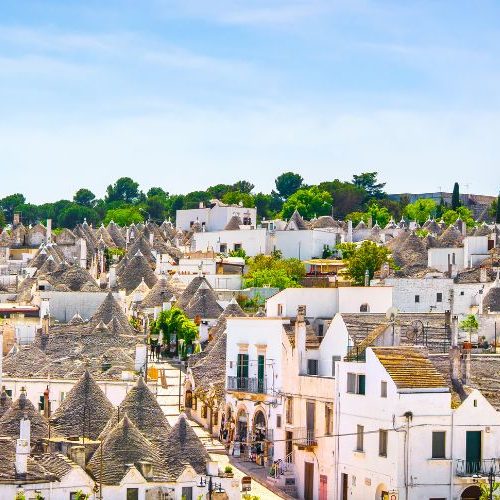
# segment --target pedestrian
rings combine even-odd
[[[158,343],[156,346],[156,360],[159,361],[160,354],[161,348],[161,347]]]

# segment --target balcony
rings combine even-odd
[[[317,446],[317,440],[314,429],[300,428],[294,430],[294,442],[298,447],[300,449],[309,449]]]
[[[238,391],[251,393],[256,394],[267,394],[266,380],[255,378],[243,377],[229,376],[227,380],[227,391]]]
[[[500,474],[500,457],[495,459],[486,459],[478,461],[461,460],[463,459],[456,460],[456,475],[460,477],[485,476],[492,472],[496,475]]]

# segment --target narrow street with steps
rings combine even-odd
[[[260,500],[289,499],[293,498],[282,492],[271,484],[272,482],[267,477],[265,468],[230,459],[227,455],[223,444],[212,436],[196,422],[190,419],[189,423],[204,444],[212,459],[218,462],[221,470],[227,465],[232,464],[235,479],[240,485],[242,477],[252,475],[252,487],[251,494],[260,498]],[[179,363],[173,360],[165,362],[149,362],[149,366],[157,368],[159,372],[158,380],[156,386],[156,394],[158,402],[165,414],[169,423],[173,426],[176,422],[184,403],[182,389],[185,377],[185,367],[180,368]],[[165,386],[162,386],[162,370],[164,376],[163,381]],[[149,380],[151,389],[154,381]],[[259,468],[254,470],[251,465]]]

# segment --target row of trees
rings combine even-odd
[[[241,204],[247,207],[256,207],[259,220],[276,217],[289,218],[296,209],[307,220],[327,214],[340,219],[348,218],[357,224],[360,220],[377,222],[384,226],[392,216],[398,221],[402,216],[423,222],[430,216],[453,222],[459,216],[469,224],[473,224],[472,215],[466,207],[461,206],[458,183],[454,188],[451,206],[447,206],[442,199],[438,205],[434,200],[422,199],[410,204],[404,197],[397,201],[390,199],[384,191],[385,183],[379,182],[377,172],[366,172],[353,176],[351,181],[332,180],[313,185],[307,185],[301,175],[287,171],[275,179],[275,188],[270,193],[254,192],[254,185],[245,179],[232,184],[218,184],[201,191],[193,191],[186,194],[172,194],[159,187],[153,187],[144,193],[137,182],[128,177],[123,177],[107,187],[105,196],[101,199],[87,188],[80,188],[71,199],[36,205],[29,203],[23,194],[16,193],[0,199],[0,227],[11,221],[15,212],[21,213],[23,224],[31,224],[51,218],[55,227],[73,227],[84,220],[95,225],[113,220],[121,226],[150,219],[160,222],[167,218],[175,219],[176,210],[194,208],[215,198],[229,204]],[[498,203],[491,206],[490,215],[499,222]]]

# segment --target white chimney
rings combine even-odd
[[[470,384],[471,367],[471,349],[465,349],[464,347],[462,354],[462,382],[465,386]]]
[[[86,269],[87,265],[87,249],[86,240],[82,237],[80,240],[80,267]]]
[[[111,265],[109,271],[109,286],[110,288],[114,288],[116,285],[116,279],[117,281],[116,274],[116,265]]]
[[[153,232],[151,231],[149,234],[149,243],[152,247],[153,246],[154,236]]]
[[[298,366],[300,374],[307,374],[306,342],[306,325],[305,321],[306,307],[305,305],[299,305],[297,310],[297,314],[295,328],[295,347],[297,350],[297,357],[299,366]]]
[[[453,347],[457,347],[458,345],[458,316],[454,315],[452,318],[452,325],[451,346]]]
[[[138,344],[136,345],[135,354],[135,360],[134,367],[135,371],[140,371],[144,368],[146,364],[147,354],[147,345],[145,344]]]
[[[15,466],[17,475],[27,475],[27,463],[30,452],[30,420],[25,416],[20,422],[20,436],[17,440],[16,447],[16,461]]]
[[[353,229],[352,220],[348,220],[347,225],[348,223],[347,236],[347,242],[352,243],[353,239]]]
[[[51,242],[52,230],[52,219],[47,219],[46,232],[46,243],[50,243]]]

